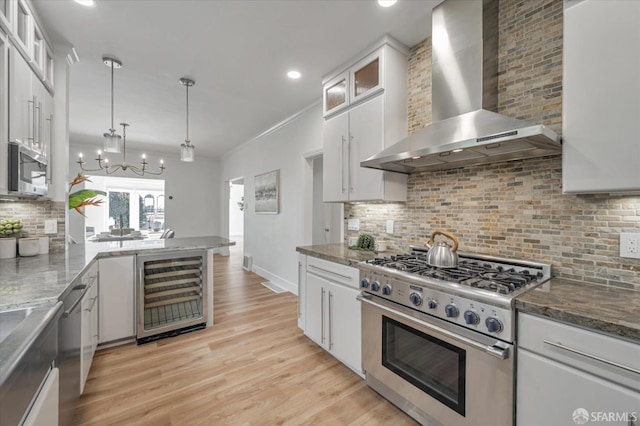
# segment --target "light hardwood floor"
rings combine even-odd
[[[79,401],[74,421],[75,425],[171,425],[176,426],[207,425],[305,425],[309,424],[346,425],[416,425],[414,421],[365,385],[363,380],[307,338],[297,326],[297,297],[289,293],[274,293],[260,284],[265,279],[241,269],[241,252],[236,248],[230,257],[214,256],[214,325],[206,329],[139,346],[133,344],[97,351],[84,392]]]

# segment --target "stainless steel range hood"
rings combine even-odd
[[[446,0],[432,10],[432,124],[418,131],[381,152],[362,162],[360,166],[404,173],[449,169],[465,166],[552,155],[560,152],[561,148],[559,136],[547,127],[508,117],[496,113],[498,96],[498,0],[471,1],[463,0]]]

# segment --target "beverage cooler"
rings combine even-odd
[[[199,329],[205,328],[207,320],[207,250],[189,250],[153,255],[137,255],[137,288],[138,294],[137,325],[137,340],[139,344]]]

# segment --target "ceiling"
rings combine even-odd
[[[387,33],[410,47],[425,39],[431,32],[431,10],[440,0],[400,0],[391,8],[382,8],[373,0],[99,0],[93,7],[84,7],[71,0],[32,0],[55,50],[64,53],[74,46],[81,61],[70,66],[70,143],[102,146],[102,135],[110,128],[110,69],[104,65],[101,58],[108,54],[122,61],[124,67],[115,71],[115,123],[126,122],[131,125],[127,130],[128,147],[178,153],[186,134],[185,88],[177,80],[186,75],[197,82],[189,91],[189,136],[196,149],[196,156],[216,157],[234,149],[320,99],[322,78]],[[290,80],[285,74],[292,69],[300,71],[303,77],[298,80]]]

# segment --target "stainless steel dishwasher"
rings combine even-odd
[[[138,302],[137,340],[139,344],[199,329],[205,328],[207,320],[207,250],[190,250],[152,255],[137,256],[137,280]]]

